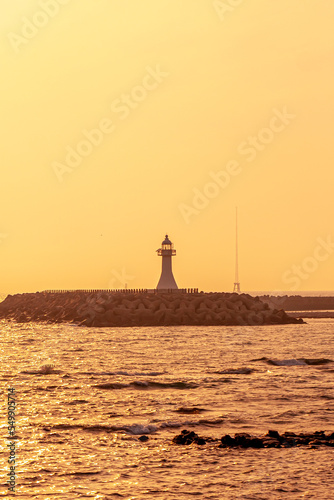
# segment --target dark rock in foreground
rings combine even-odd
[[[193,443],[200,445],[202,445],[206,444],[206,440],[205,439],[198,436],[195,432],[191,431],[183,430],[180,435],[177,436],[173,438],[173,442],[177,444],[184,445],[189,445]]]
[[[98,292],[72,291],[70,292],[47,292],[10,295],[0,304],[0,318],[12,319],[18,322],[43,321],[54,323],[70,322],[85,326],[102,327],[161,326],[184,325],[265,325],[296,323],[303,323],[303,320],[290,317],[282,310],[271,309],[257,297],[252,297],[248,294],[226,293],[187,293],[179,291],[175,293],[131,293],[102,291]]]
[[[140,436],[138,439],[140,440],[138,441],[145,442],[149,440],[149,437],[145,435]]]
[[[281,434],[277,431],[273,430],[269,430],[265,436],[261,437],[256,437],[246,433],[236,433],[233,438],[229,435],[222,436],[219,448],[257,448],[288,448],[296,446],[307,446],[311,448],[316,448],[319,446],[325,446],[334,447],[334,433],[327,434],[323,431],[317,431],[313,433],[303,433],[297,434],[293,432],[285,432]],[[211,438],[202,438],[192,431],[184,430],[181,433],[173,438],[174,444],[183,445],[197,444],[202,445],[209,441],[215,441]]]

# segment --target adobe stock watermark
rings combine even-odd
[[[214,0],[212,4],[220,20],[223,21],[225,20],[225,16],[230,13],[235,11],[235,9],[245,2],[243,1],[245,0]]]
[[[112,119],[108,117],[103,117],[93,129],[83,129],[81,132],[82,138],[75,146],[69,145],[65,148],[65,157],[62,162],[56,161],[52,162],[52,167],[59,182],[63,182],[65,174],[71,174],[82,162],[82,161],[93,153],[95,149],[101,145],[106,137],[111,135],[116,130],[117,126],[115,122],[116,117],[120,121],[126,120],[148,97],[152,92],[158,88],[169,75],[169,73],[161,70],[160,65],[156,65],[156,67],[146,66],[146,72],[139,85],[134,86],[128,93],[124,93],[120,96],[111,102],[110,109],[113,114]]]
[[[191,204],[180,203],[178,206],[180,212],[186,224],[189,224],[191,217],[198,215],[209,205],[211,200],[217,197],[230,183],[232,178],[238,176],[243,170],[241,164],[241,159],[235,159],[227,162],[224,169],[217,172],[209,171],[210,180],[201,190],[197,188],[193,188],[193,196]],[[272,110],[273,114],[270,119],[267,126],[260,129],[256,135],[249,137],[238,145],[237,150],[240,157],[249,163],[253,162],[261,152],[263,152],[274,140],[276,136],[284,131],[297,116],[287,111],[287,106],[284,106],[282,110],[275,108]]]
[[[112,276],[109,281],[108,284],[108,288],[110,289],[123,288],[123,289],[128,288],[128,283],[135,279],[135,276],[129,275],[127,273],[124,267],[121,271],[120,273],[119,271],[114,269],[111,274],[112,274]]]
[[[57,16],[61,9],[61,7],[67,5],[71,0],[38,0],[39,9],[30,18],[26,17],[21,17],[22,25],[21,23],[20,33],[10,32],[6,35],[15,53],[19,53],[22,47],[26,46],[29,42],[37,36],[41,29],[42,29],[48,24],[50,20]]]
[[[320,263],[326,261],[334,253],[334,243],[331,235],[328,235],[326,239],[320,237],[316,239],[317,243],[313,251],[313,255],[305,257],[301,263],[292,265],[288,270],[283,273],[282,280],[285,284],[292,284],[288,290],[294,291],[298,290],[302,282],[306,280],[318,270]]]

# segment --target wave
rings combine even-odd
[[[69,405],[84,404],[89,403],[89,401],[83,399],[79,399],[77,400],[73,400],[69,402],[65,403]]]
[[[40,375],[57,374],[64,373],[60,370],[54,369],[54,365],[44,365],[37,370],[25,370],[19,373],[22,374]]]
[[[105,376],[115,376],[119,375],[126,376],[140,376],[153,377],[167,374],[164,372],[137,372],[117,371],[114,372],[75,372],[75,375],[82,375]],[[54,365],[51,364],[47,365],[42,365],[39,369],[35,370],[26,370],[19,372],[22,374],[37,375],[58,374],[63,373],[62,370],[58,370],[54,368]]]
[[[92,432],[96,431],[115,432],[124,431],[132,435],[137,435],[152,434],[157,432],[160,430],[178,428],[186,426],[210,426],[219,425],[223,423],[225,419],[219,418],[215,419],[206,419],[179,421],[168,421],[152,424],[144,424],[136,423],[125,425],[120,424],[118,425],[106,425],[100,424],[96,425],[76,424],[60,424],[50,425],[47,427],[41,426],[44,430],[49,431],[52,429],[56,429],[69,430],[80,429]]]
[[[281,366],[296,366],[317,365],[322,365],[334,362],[334,360],[329,359],[325,358],[296,358],[290,359],[276,360],[264,357],[260,358],[251,360],[251,362],[264,361],[268,364],[272,365]]]
[[[272,360],[270,359],[266,362],[269,364],[279,366],[293,366],[304,365],[308,364],[303,360],[295,359],[275,360]]]
[[[196,414],[204,412],[209,410],[204,408],[194,407],[181,407],[175,410],[176,413],[189,414]]]
[[[254,369],[246,367],[240,367],[242,368],[232,369],[227,369],[218,371],[214,371],[213,373],[220,374],[249,374],[255,371]]]
[[[158,429],[155,425],[149,424],[150,425],[137,424],[133,424],[128,426],[124,426],[124,430],[125,430],[131,434],[136,435],[150,434],[155,433]]]
[[[114,390],[127,388],[144,389],[159,389],[167,388],[181,389],[193,389],[198,387],[198,384],[191,382],[178,381],[176,382],[167,382],[145,381],[138,380],[128,383],[123,383],[115,382],[98,384],[91,386],[101,389]]]
[[[112,372],[76,372],[76,374],[83,375],[105,376],[114,376],[118,375],[127,376],[142,376],[153,377],[163,375],[164,375],[168,372],[138,372],[118,371],[114,371]]]
[[[166,374],[166,372],[133,372],[121,371],[117,371],[119,372],[115,372],[115,375],[134,376],[158,376]]]
[[[309,365],[321,365],[330,363],[334,363],[334,360],[323,358],[316,358],[306,359],[305,357],[304,361]]]
[[[72,430],[76,429],[80,429],[93,432],[96,431],[102,431],[111,432],[124,431],[134,435],[148,434],[152,434],[158,430],[158,426],[151,424],[135,424],[123,425],[109,425],[99,424],[95,425],[77,424],[62,424],[48,425],[48,427],[43,426],[44,430],[50,431],[51,429]]]

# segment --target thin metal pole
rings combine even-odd
[[[238,272],[238,208],[236,207],[236,246],[235,265],[235,279],[233,291],[239,293],[240,293],[239,273]]]

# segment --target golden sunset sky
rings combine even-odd
[[[242,290],[333,290],[334,260],[333,202],[334,170],[333,128],[334,114],[334,2],[327,0],[280,1],[240,0],[0,0],[1,109],[0,291],[7,293],[60,289],[105,288],[155,288],[160,275],[161,259],[155,253],[167,233],[177,249],[172,268],[179,287],[196,287],[205,291],[231,291],[234,282],[235,206],[239,214],[239,270]]]

